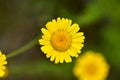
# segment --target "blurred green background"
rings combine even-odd
[[[74,20],[73,21],[73,23],[77,23],[80,25],[81,29],[85,34],[86,39],[85,40],[85,46],[82,50],[82,53],[88,50],[91,50],[101,52],[105,57],[107,61],[110,65],[110,72],[108,77],[107,80],[120,80],[120,35],[119,37],[120,31],[120,0],[58,0],[7,0],[0,0],[0,49],[6,54],[12,51],[17,49],[30,41],[36,37],[41,34],[40,29],[45,26],[45,24],[53,18],[62,17]],[[39,48],[39,44],[33,48],[29,50],[24,52],[24,53],[8,59],[8,64],[7,66],[9,71],[8,72],[8,77],[3,80],[78,80],[74,76],[72,72],[75,62],[76,58],[73,58],[73,62],[68,64],[57,64],[57,65],[52,62],[50,62],[40,50]]]

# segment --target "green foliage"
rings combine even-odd
[[[1,0],[0,3],[0,35],[5,36],[15,31],[16,31],[16,35],[14,35],[13,40],[14,39],[18,38],[18,31],[23,32],[23,34],[28,34],[23,37],[19,38],[22,39],[26,37],[27,36],[32,36],[30,35],[36,31],[41,31],[40,30],[40,28],[45,26],[45,23],[53,18],[59,17],[63,17],[68,18],[73,20],[73,22],[78,23],[80,26],[82,31],[84,31],[86,39],[85,40],[85,46],[83,50],[84,51],[91,49],[94,50],[102,52],[104,56],[105,55],[106,59],[111,66],[110,74],[108,78],[110,80],[119,80],[120,76],[115,73],[120,74],[120,35],[119,37],[120,31],[120,1],[118,0],[65,0],[58,1],[54,0],[20,0],[22,1],[14,0],[9,0],[5,1]],[[49,76],[53,76],[55,79],[51,78],[51,80],[55,80],[59,78],[65,80],[75,80],[72,71],[71,71],[74,65],[73,63],[67,64],[62,64],[56,65],[52,63],[49,63],[43,60],[40,60],[42,61],[20,64],[16,66],[16,64],[12,63],[8,66],[10,70],[10,75],[8,79],[14,80],[24,76],[28,77],[30,76],[31,78],[35,76],[35,77],[44,76],[44,77]],[[9,46],[11,46],[11,42],[14,40],[10,41],[11,37],[12,36],[8,36],[6,37],[5,37],[0,38],[0,41],[4,38],[3,40],[8,40]],[[11,59],[8,61],[14,62],[20,59],[18,58],[14,58],[16,59]],[[38,47],[37,49],[41,57],[42,58],[46,59],[45,56],[40,54],[44,54],[39,52]],[[25,58],[30,56],[28,53],[27,56],[25,54],[24,60],[28,60]],[[11,48],[7,47],[8,50],[12,50],[14,48]],[[27,32],[29,28],[31,34],[27,33]],[[4,48],[7,46],[4,45],[0,42],[1,46],[2,44]],[[39,80],[35,78],[30,80]],[[37,52],[33,52],[35,56]],[[36,55],[34,59],[38,58]],[[39,30],[37,27],[34,26],[39,26]],[[36,30],[34,31],[32,30],[36,28]],[[7,42],[3,41],[3,44]],[[60,77],[64,77],[65,78],[60,78]],[[14,46],[13,43],[12,46]],[[4,33],[5,35],[2,34]],[[14,76],[16,77],[11,77]]]

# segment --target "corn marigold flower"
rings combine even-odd
[[[71,23],[72,25],[72,20],[66,19],[64,18],[60,19],[62,18],[57,18],[57,20],[54,19],[46,24],[46,28],[48,29],[42,28],[41,30],[43,34],[42,39],[39,40],[40,45],[44,45],[41,48],[41,49],[46,55],[47,58],[50,58],[50,61],[54,61],[55,59],[55,63],[63,63],[64,61],[67,62],[67,63],[72,61],[71,57],[78,57],[78,53],[81,53],[81,50],[84,45],[83,44],[85,37],[83,35],[85,34],[82,32],[78,32],[80,29],[79,25],[75,23],[72,26]]]
[[[74,73],[76,77],[78,77],[79,80],[105,80],[108,74],[109,70],[109,66],[106,61],[104,57],[99,53],[97,53],[90,51],[86,51],[88,52],[84,52],[86,53],[84,54],[80,57],[78,59],[74,68]]]
[[[7,64],[6,57],[4,54],[2,54],[1,50],[0,53],[0,77],[3,77],[5,75],[6,67],[3,65]]]

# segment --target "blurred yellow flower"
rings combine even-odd
[[[6,67],[3,65],[7,64],[6,57],[4,54],[2,54],[1,50],[0,53],[0,77],[3,77],[5,75]]]
[[[78,77],[79,80],[105,80],[108,74],[109,70],[109,66],[106,62],[105,58],[99,53],[91,52],[93,51],[88,51],[80,57],[78,59],[76,64],[74,68],[74,73],[76,77]]]
[[[42,39],[39,40],[39,43],[44,46],[41,47],[41,50],[45,53],[47,58],[51,57],[50,60],[50,61],[54,61],[55,59],[55,63],[63,63],[65,59],[65,63],[66,61],[67,63],[72,61],[71,56],[74,57],[78,57],[78,53],[81,53],[81,48],[85,45],[81,44],[84,42],[85,37],[83,35],[85,34],[82,32],[78,32],[80,29],[79,25],[75,23],[72,26],[71,23],[72,25],[72,20],[67,19],[63,18],[62,19],[58,18],[56,19],[58,20],[54,20],[54,19],[46,24],[46,28],[48,29],[42,28],[41,30],[44,35],[43,34]]]

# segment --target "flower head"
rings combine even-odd
[[[93,51],[89,51],[85,53],[85,54],[78,58],[77,62],[74,68],[74,73],[76,77],[78,77],[79,80],[105,80],[106,76],[107,77],[109,70],[109,66],[106,62],[106,61],[103,56],[99,53],[91,52]]]
[[[5,75],[6,67],[3,65],[7,64],[6,57],[4,54],[2,54],[1,50],[0,53],[0,77],[3,77]]]
[[[78,53],[81,53],[81,49],[84,45],[83,46],[84,38],[86,37],[82,36],[85,34],[82,32],[78,32],[80,29],[79,25],[75,23],[72,25],[71,26],[72,22],[72,21],[67,19],[61,18],[63,19],[57,18],[57,20],[54,20],[54,19],[46,24],[46,28],[48,29],[42,28],[41,30],[43,34],[42,39],[39,40],[39,43],[44,46],[41,47],[41,50],[45,53],[47,58],[51,57],[50,58],[50,60],[53,61],[55,60],[55,63],[60,63],[58,62],[63,63],[64,61],[66,62],[70,62],[72,61],[71,56],[74,57],[78,57]]]

